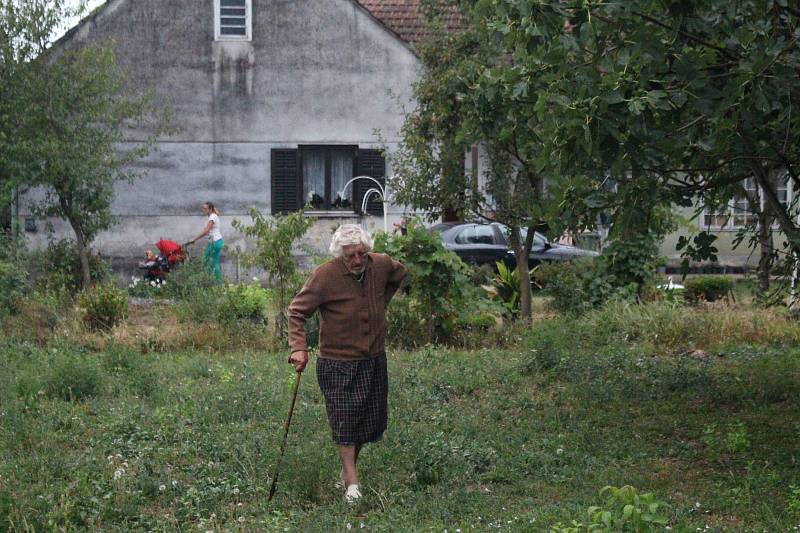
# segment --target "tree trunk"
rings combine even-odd
[[[788,302],[788,309],[794,313],[798,308],[798,300],[800,300],[800,295],[798,292],[800,289],[800,254],[794,252],[792,255],[794,267],[793,266],[792,272],[790,290],[790,296]]]
[[[529,227],[525,242],[521,242],[519,229],[515,226],[511,228],[510,243],[517,263],[516,267],[520,282],[520,317],[524,322],[532,322],[532,305],[531,282],[530,271],[528,267],[528,260],[533,239],[534,230],[533,226]]]
[[[75,234],[81,268],[82,288],[87,289],[91,284],[91,274],[89,260],[89,255],[84,233],[82,228],[79,222],[69,218],[69,222]]]
[[[769,214],[769,209],[766,205],[758,214],[758,238],[760,250],[760,254],[758,266],[758,272],[759,288],[762,294],[766,294],[770,288],[771,271],[773,260],[773,238],[771,228],[774,218]]]
[[[781,204],[776,192],[768,177],[767,173],[759,163],[751,163],[750,167],[753,171],[753,173],[764,197],[766,208],[770,210],[772,215],[789,242],[789,246],[791,253],[800,255],[800,228],[792,219],[787,209]]]

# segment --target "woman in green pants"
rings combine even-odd
[[[213,272],[217,284],[221,284],[221,271],[219,265],[219,259],[221,251],[223,247],[223,238],[220,230],[219,211],[212,202],[205,202],[201,207],[203,212],[208,218],[207,222],[200,234],[188,242],[190,244],[195,242],[208,234],[210,242],[206,246],[204,252],[204,263],[209,270]]]

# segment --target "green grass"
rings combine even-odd
[[[382,442],[365,448],[361,464],[365,500],[348,508],[333,483],[339,471],[313,369],[304,374],[276,499],[270,504],[266,499],[280,444],[293,374],[283,355],[258,352],[146,353],[112,345],[100,353],[65,344],[42,347],[10,339],[0,346],[0,530],[315,531],[378,531],[548,531],[552,524],[586,520],[587,507],[600,503],[597,493],[604,485],[631,485],[665,502],[672,531],[790,531],[800,523],[797,454],[800,431],[800,350],[782,342],[719,342],[699,357],[674,328],[698,334],[690,318],[671,325],[676,317],[663,309],[641,309],[639,322],[626,324],[619,309],[604,310],[579,319],[541,322],[513,349],[458,351],[429,347],[413,352],[390,352],[390,428]],[[657,326],[674,350],[645,333]],[[791,323],[778,332],[792,340]]]

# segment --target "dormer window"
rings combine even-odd
[[[252,0],[215,0],[215,40],[251,40],[252,16]]]

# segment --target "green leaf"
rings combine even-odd
[[[635,508],[633,505],[628,504],[623,507],[623,519],[626,520],[630,519],[634,512]]]
[[[644,105],[641,99],[631,99],[628,104],[628,108],[635,116],[639,116],[644,109]]]

